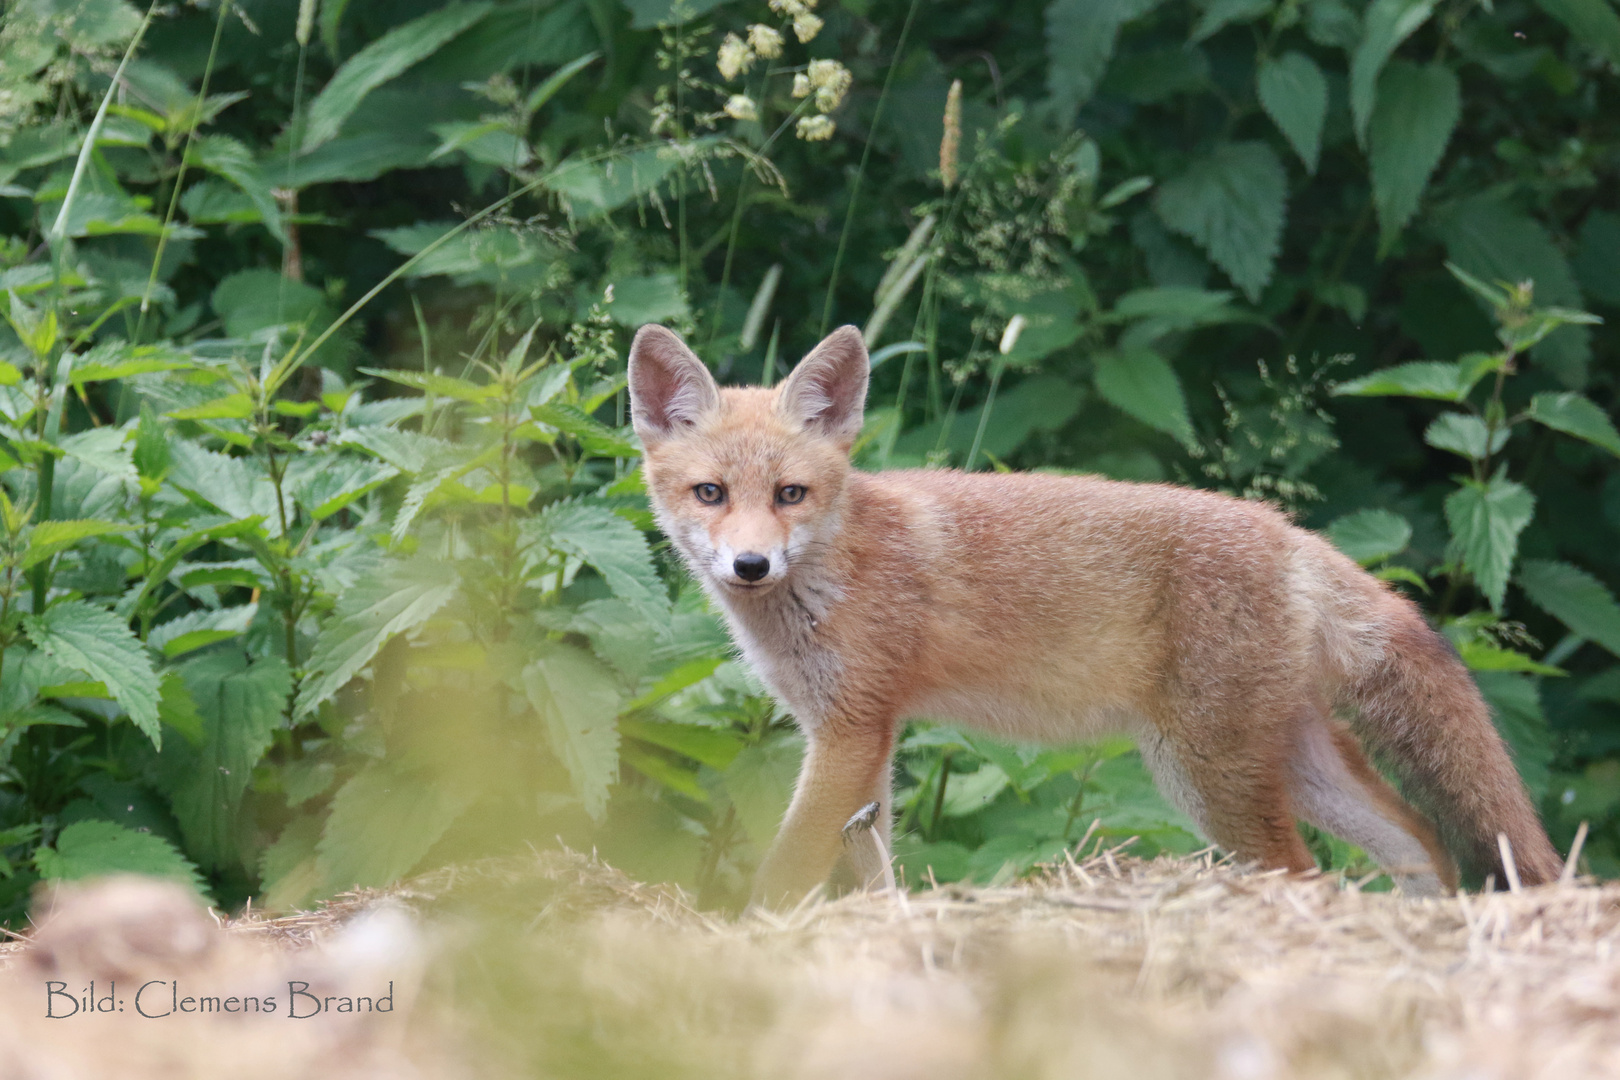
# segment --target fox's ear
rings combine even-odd
[[[861,332],[852,324],[835,330],[804,358],[780,385],[776,406],[779,412],[795,419],[804,426],[849,447],[860,433],[868,384],[870,363]]]
[[[691,426],[720,403],[718,386],[705,365],[672,330],[656,325],[645,325],[638,331],[631,346],[628,363],[628,376],[633,427],[644,446],[649,448]]]

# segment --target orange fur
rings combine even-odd
[[[858,331],[846,326],[827,338],[778,388],[721,389],[675,334],[645,326],[630,351],[632,415],[646,449],[645,471],[657,520],[725,614],[741,652],[792,711],[808,739],[808,754],[784,824],[756,879],[756,900],[792,900],[823,882],[840,854],[839,827],[866,801],[882,802],[879,830],[888,848],[890,759],[898,726],[913,716],[954,721],[1015,740],[1076,741],[1118,731],[1134,736],[1161,787],[1218,845],[1260,865],[1304,872],[1314,865],[1294,826],[1299,815],[1366,847],[1409,891],[1433,894],[1455,884],[1455,870],[1427,820],[1383,783],[1333,714],[1350,715],[1352,729],[1402,778],[1472,869],[1496,870],[1496,833],[1511,839],[1521,877],[1530,884],[1557,876],[1558,861],[1463,665],[1411,604],[1270,506],[1199,490],[1074,476],[911,471],[860,473],[847,453],[860,425],[868,362]],[[759,582],[743,580],[736,556],[765,557],[770,571]],[[707,504],[696,491],[714,484],[724,497]]]

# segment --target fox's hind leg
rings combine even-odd
[[[1456,867],[1439,842],[1434,826],[1403,800],[1372,768],[1352,734],[1319,713],[1302,724],[1292,761],[1290,788],[1296,812],[1312,824],[1363,848],[1411,896],[1440,896],[1457,885]]]
[[[1264,727],[1234,721],[1215,727],[1207,723],[1198,725],[1205,738],[1190,737],[1186,725],[1177,725],[1175,737],[1156,729],[1139,739],[1139,748],[1162,793],[1196,822],[1204,836],[1239,858],[1267,868],[1304,872],[1317,866],[1297,831],[1289,794],[1283,781],[1287,748]]]

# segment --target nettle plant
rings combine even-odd
[[[1417,361],[1386,368],[1333,388],[1337,396],[1406,397],[1453,405],[1427,425],[1423,441],[1466,462],[1443,506],[1450,537],[1445,560],[1433,570],[1445,583],[1436,609],[1444,629],[1479,682],[1515,750],[1526,782],[1538,797],[1547,794],[1552,747],[1534,678],[1564,675],[1558,666],[1588,640],[1620,654],[1620,605],[1599,579],[1570,563],[1545,559],[1518,560],[1519,538],[1535,516],[1536,496],[1526,483],[1509,475],[1508,444],[1534,427],[1570,436],[1620,458],[1620,435],[1607,413],[1576,391],[1540,391],[1526,397],[1513,391],[1526,353],[1561,327],[1602,322],[1586,312],[1534,303],[1532,282],[1489,284],[1448,263],[1452,275],[1488,305],[1496,321],[1499,351],[1470,353],[1453,362]],[[1341,549],[1386,577],[1428,591],[1427,580],[1413,569],[1390,561],[1406,549],[1414,532],[1405,517],[1387,510],[1366,510],[1337,520],[1327,531]],[[1520,623],[1506,618],[1509,584],[1516,582],[1529,601],[1567,626],[1569,634],[1538,659],[1529,654],[1540,645]],[[1476,594],[1485,604],[1471,610],[1463,600]]]

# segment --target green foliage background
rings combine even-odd
[[[223,903],[297,904],[456,859],[556,842],[595,847],[634,873],[683,881],[713,903],[736,902],[783,809],[801,750],[790,723],[732,658],[719,623],[651,527],[622,388],[628,332],[647,320],[678,326],[727,382],[771,379],[838,322],[864,324],[876,366],[861,465],[1041,468],[1197,484],[1277,501],[1426,606],[1475,672],[1560,845],[1588,821],[1587,866],[1620,875],[1620,439],[1612,421],[1620,359],[1620,13],[1610,0],[958,0],[679,0],[252,0],[135,9],[123,0],[19,0],[0,22],[0,460],[5,537],[0,566],[0,908],[17,918],[35,880],[129,868],[190,879]],[[1013,875],[1091,834],[1186,851],[1200,843],[1154,792],[1129,744],[1018,749],[938,726],[916,725],[900,750],[898,852],[912,880]],[[1360,853],[1313,836],[1324,864],[1362,871]]]

